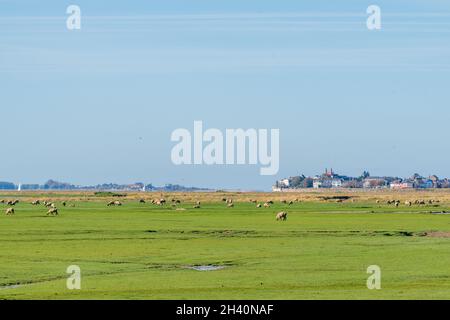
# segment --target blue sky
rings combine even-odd
[[[415,172],[450,176],[449,158],[450,80],[450,2],[438,1],[226,1],[32,1],[0,0],[0,101],[2,121],[0,179],[19,183],[42,182],[50,178],[81,184],[108,182],[128,183],[139,181],[157,184],[174,183],[211,187],[255,189],[268,189],[275,179],[300,173],[312,175],[330,167],[343,174],[356,175],[367,169],[373,174],[408,176]],[[202,120],[206,128],[280,128],[280,170],[278,176],[259,176],[259,166],[174,166],[170,159],[170,133],[177,128],[192,128],[194,120]],[[65,26],[66,6],[78,4],[82,11],[82,30],[68,31]],[[369,31],[366,27],[366,8],[372,4],[380,5],[382,12],[382,31]]]

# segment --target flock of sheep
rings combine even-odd
[[[431,199],[427,201],[423,200],[418,200],[412,201],[408,200],[404,202],[405,206],[407,206],[411,207],[413,204],[418,205],[428,205],[426,204],[432,205],[441,201],[437,200],[433,200]],[[386,203],[386,204],[391,205],[398,207],[400,206],[401,202],[400,200],[388,200]],[[379,204],[381,203],[380,200],[377,200],[376,203]]]
[[[257,208],[261,208],[263,206],[266,208],[270,208],[271,205],[275,203],[271,200],[269,200],[262,205],[255,200],[250,200],[250,202],[255,203]],[[151,204],[160,206],[164,206],[167,202],[163,197],[158,199],[154,199],[150,200]],[[283,211],[276,214],[276,220],[283,221],[287,221],[287,212]],[[233,199],[229,198],[223,198],[222,201],[226,203],[227,208],[233,208],[234,204]],[[122,206],[122,202],[117,200],[115,201],[111,201],[107,203],[107,206]],[[181,204],[181,200],[175,199],[171,199],[172,207],[176,207],[177,205]],[[192,209],[197,209],[201,208],[201,201],[196,201]],[[294,202],[292,201],[288,202],[283,200],[281,203],[292,205]],[[148,202],[144,199],[140,199],[138,203],[144,204]]]
[[[149,201],[152,205],[163,206],[167,204],[167,200],[163,198],[153,199]],[[257,208],[262,208],[260,207],[269,208],[274,202],[271,200],[266,201],[263,206],[255,200],[250,200],[250,202],[255,203]],[[287,221],[287,212],[282,211],[276,214],[276,219],[280,221]],[[233,199],[229,198],[223,198],[222,201],[226,203],[227,208],[234,208],[234,204]],[[122,202],[115,200],[116,201],[111,201],[106,204],[109,207],[113,207],[117,206],[118,207],[122,206]],[[181,200],[175,199],[171,199],[172,207],[177,207],[177,205],[181,204]],[[195,209],[201,209],[201,202],[197,200],[192,208]],[[290,205],[294,203],[293,201],[288,202],[286,201],[281,201],[281,203],[289,204]],[[145,204],[147,201],[143,199],[139,199],[139,203]]]
[[[47,214],[49,216],[58,216],[59,214],[58,209],[54,203],[48,201],[44,201],[36,200],[30,203],[34,206],[41,205],[41,204],[48,209]],[[5,204],[9,207],[5,210],[5,215],[14,215],[15,211],[14,206],[19,203],[19,200],[0,200],[0,204]],[[61,204],[65,207],[67,204],[64,200]],[[74,207],[73,203],[69,206]]]
[[[59,214],[58,209],[54,203],[47,201],[36,200],[30,203],[35,206],[42,204],[44,207],[48,208],[47,215],[56,216]],[[439,203],[439,200],[406,200],[403,205],[410,207],[414,205],[433,205]],[[15,211],[14,206],[19,203],[19,200],[0,200],[0,204],[4,204],[8,206],[4,213],[7,215],[14,215]],[[161,198],[149,200],[140,199],[138,203],[145,204],[148,200],[152,205],[162,206],[166,205],[168,201],[161,197]],[[249,201],[254,204],[258,208],[269,208],[275,203],[271,199],[264,202],[259,202],[256,200],[250,199]],[[224,202],[227,208],[233,208],[235,204],[232,198],[222,198],[222,202]],[[287,221],[287,212],[281,211],[276,214],[276,220],[283,221]],[[385,202],[388,205],[393,205],[398,208],[402,202],[399,200],[389,200]],[[292,205],[296,202],[302,202],[298,199],[288,201],[286,200],[280,200],[280,204]],[[107,203],[107,206],[121,206],[124,204],[120,201],[116,200]],[[181,200],[173,198],[171,202],[172,207],[176,207],[181,204]],[[193,206],[193,209],[197,209],[201,208],[201,202],[197,200]],[[376,200],[376,204],[382,204],[381,200]],[[67,202],[61,202],[62,206],[67,206]],[[74,204],[70,204],[71,208],[75,206]],[[184,209],[176,209],[179,210],[186,210]]]

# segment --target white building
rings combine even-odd
[[[279,187],[284,188],[289,188],[290,184],[289,179],[283,179],[279,181]]]
[[[332,188],[338,188],[342,187],[342,185],[343,181],[340,179],[332,179],[331,184]]]
[[[414,188],[414,184],[410,182],[400,182],[402,183],[396,182],[394,182],[390,184],[390,188],[393,189],[412,189]]]

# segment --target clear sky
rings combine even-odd
[[[138,181],[159,185],[167,183],[223,188],[268,189],[275,179],[301,173],[312,175],[331,167],[341,174],[356,175],[367,169],[374,175],[409,176],[415,172],[450,177],[450,126],[450,2],[437,0],[400,1],[201,0],[104,1],[80,0],[66,1],[0,0],[0,75],[1,145],[0,179],[20,183],[41,183],[49,178],[80,184],[93,184],[105,182],[130,183]],[[192,129],[194,120],[202,120],[206,128],[280,128],[280,170],[277,176],[259,176],[259,166],[174,166],[170,160],[171,132],[178,128]],[[372,4],[380,5],[382,12],[382,31],[369,31],[366,27],[366,8]],[[66,7],[71,4],[80,5],[82,13],[82,30],[72,31],[66,29]]]

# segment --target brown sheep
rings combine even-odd
[[[47,215],[51,215],[56,216],[58,215],[58,209],[56,208],[50,208],[52,209],[48,210]]]
[[[281,211],[283,212],[279,212],[276,216],[276,220],[279,221],[286,221],[287,219],[287,212]]]

